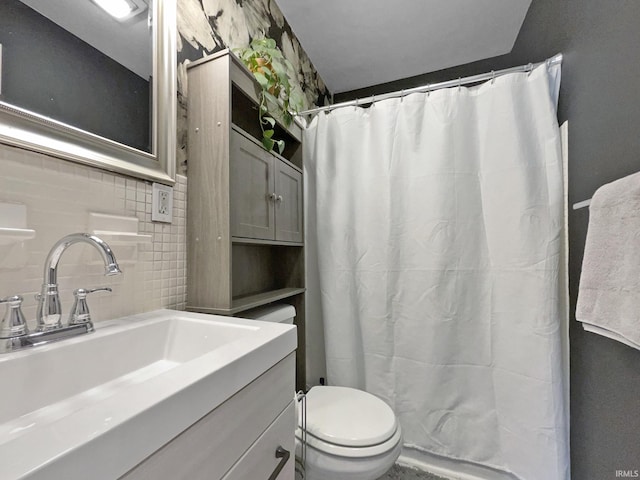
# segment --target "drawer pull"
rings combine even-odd
[[[282,470],[288,461],[290,457],[290,452],[282,447],[280,445],[276,450],[275,457],[281,459],[271,475],[268,480],[276,480],[279,474]]]

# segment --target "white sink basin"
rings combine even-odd
[[[77,478],[116,479],[296,349],[296,327],[241,319],[163,310],[96,324],[96,332],[54,344],[0,356],[0,381],[3,386],[0,427],[0,477],[4,480],[23,478],[52,480]]]

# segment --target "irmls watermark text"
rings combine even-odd
[[[615,477],[618,478],[639,478],[640,476],[639,470],[616,470],[615,473]]]

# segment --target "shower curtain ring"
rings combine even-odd
[[[403,102],[404,98],[404,88],[403,90],[402,88],[400,97],[401,99],[401,103]]]
[[[431,84],[427,84],[427,97],[430,97],[431,91]]]
[[[495,72],[496,71],[492,70],[491,75],[491,84],[493,85],[495,82],[495,76],[496,78]]]
[[[528,71],[527,76],[529,76],[530,75],[533,69],[533,64],[531,63],[530,62],[527,66],[527,73]]]
[[[458,90],[460,93],[461,89],[461,77],[459,77],[458,82]]]
[[[355,101],[354,111],[357,111],[357,109],[359,105],[359,100],[357,97]]]

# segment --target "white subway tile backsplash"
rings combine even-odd
[[[110,285],[114,292],[93,295],[89,302],[94,320],[99,321],[161,308],[184,309],[186,304],[186,246],[185,203],[187,183],[185,176],[178,176],[174,191],[179,202],[174,202],[174,224],[155,224],[150,221],[151,203],[151,187],[150,183],[19,149],[0,145],[0,201],[26,204],[28,228],[36,229],[36,238],[24,243],[25,264],[19,268],[3,268],[3,256],[9,255],[9,248],[0,246],[0,297],[16,294],[26,294],[24,312],[32,327],[36,308],[33,293],[40,291],[45,257],[54,243],[66,234],[88,231],[89,211],[136,217],[140,220],[139,232],[153,235],[152,243],[135,245],[110,245],[116,256],[121,252],[123,275],[105,278],[101,259],[91,246],[78,244],[72,246],[63,254],[58,271],[64,320],[73,301],[72,291],[80,287],[91,288]]]

